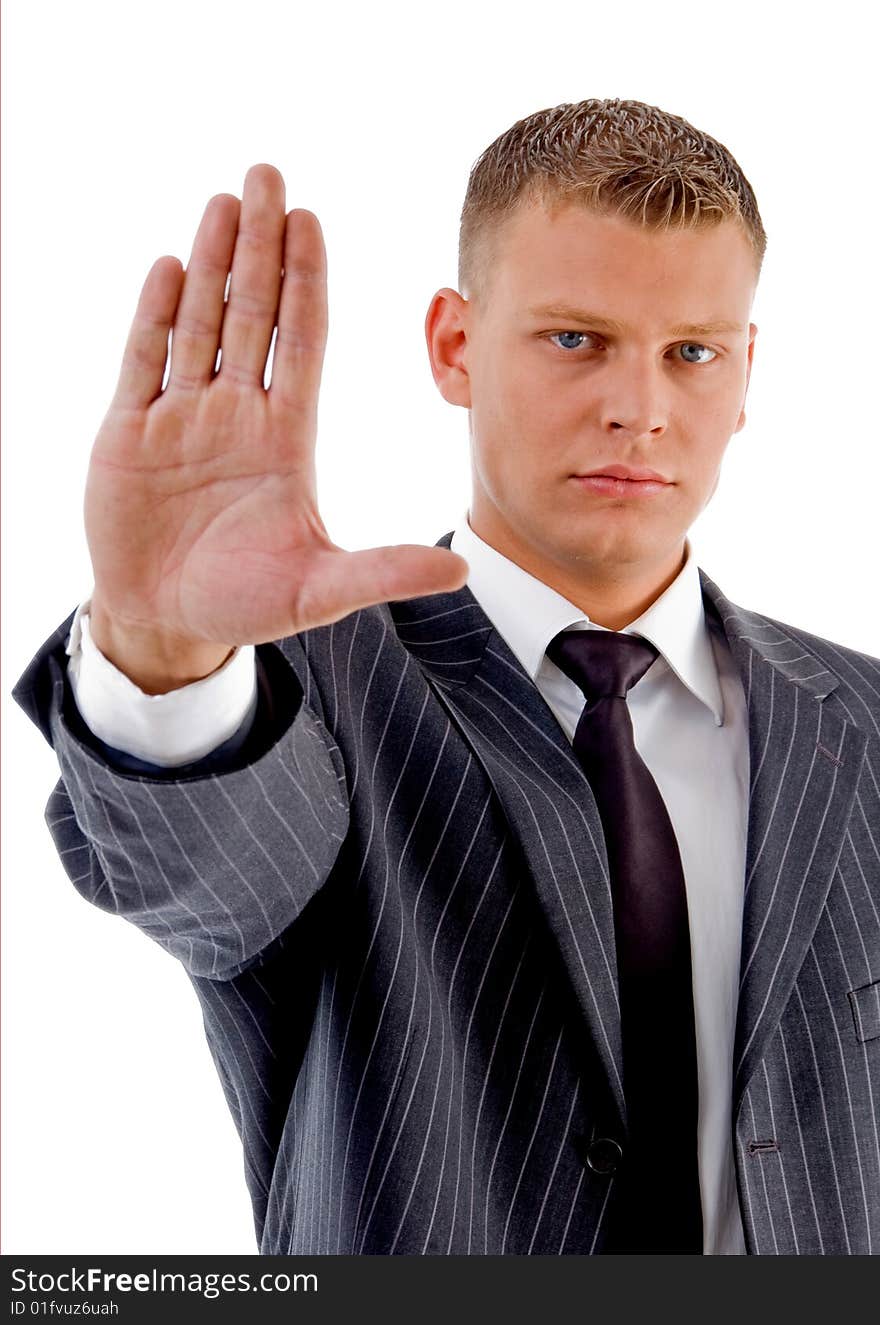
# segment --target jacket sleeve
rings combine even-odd
[[[319,695],[299,636],[256,647],[258,702],[256,716],[243,742],[239,731],[204,758],[186,765],[163,769],[104,745],[82,721],[69,683],[66,648],[73,612],[37,653],[11,693],[57,753],[61,776],[49,799],[45,816],[65,871],[83,898],[132,922],[183,963],[191,976],[227,981],[256,964],[296,918],[328,878],[349,826],[349,807],[344,764],[339,748],[324,723]]]

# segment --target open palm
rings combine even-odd
[[[350,552],[331,542],[317,509],[315,469],[318,394],[327,334],[326,254],[318,218],[304,208],[285,213],[284,180],[273,166],[261,163],[247,171],[241,203],[234,195],[216,195],[205,209],[185,274],[178,258],[158,258],[145,280],[125,351],[116,392],[92,449],[85,495],[85,523],[95,580],[92,603],[119,627],[226,646],[264,642],[332,621],[369,604],[458,588],[466,581],[467,563],[447,549],[400,545]],[[277,324],[271,384],[264,388],[268,351]],[[163,390],[170,330],[170,374]]]

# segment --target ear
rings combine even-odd
[[[471,407],[470,381],[465,362],[469,303],[456,291],[447,287],[437,291],[430,303],[425,322],[425,333],[433,378],[446,402],[467,408]]]
[[[746,422],[746,416],[744,406],[750,378],[752,366],[755,337],[758,329],[755,323],[750,323],[749,329],[750,335],[747,354],[747,368],[746,383],[743,396],[743,405],[734,432],[740,431]]]

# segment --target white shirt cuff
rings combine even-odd
[[[109,661],[92,640],[89,627],[90,598],[78,606],[65,651],[70,657],[68,670],[75,701],[85,723],[100,740],[114,748],[159,766],[175,767],[204,757],[232,736],[248,716],[252,722],[257,706],[257,681],[254,645],[239,646],[216,673],[165,694],[147,695]]]

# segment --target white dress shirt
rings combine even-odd
[[[229,738],[248,716],[252,722],[257,706],[257,687],[254,645],[237,648],[219,669],[203,679],[164,694],[147,695],[105,657],[94,644],[90,631],[90,597],[78,606],[66,646],[69,657],[68,672],[76,704],[86,724],[105,743],[150,763],[171,768],[202,758]]]
[[[744,689],[723,636],[705,617],[696,561],[688,539],[685,565],[663,594],[622,632],[644,636],[660,654],[627,696],[635,745],[658,785],[678,840],[686,886],[690,929],[699,1089],[698,1156],[706,1255],[746,1254],[738,1202],[732,1146],[732,1065],[738,992],[749,784],[748,728]],[[202,757],[232,735],[255,712],[257,700],[253,646],[241,647],[211,676],[164,695],[146,696],[99,652],[88,633],[88,599],[77,610],[67,647],[73,695],[85,722],[107,745],[168,768]],[[564,628],[602,629],[565,598],[476,536],[464,513],[450,546],[469,563],[468,588],[535,684],[570,741],[585,703],[583,693],[545,654],[551,639]]]

